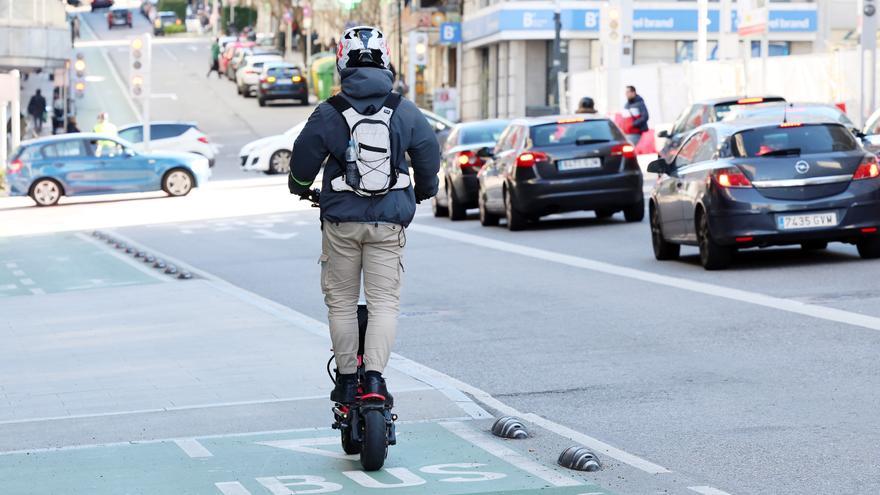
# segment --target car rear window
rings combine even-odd
[[[733,108],[755,104],[775,102],[783,102],[786,100],[781,97],[755,97],[753,98],[743,98],[734,101],[719,103],[714,106],[714,111],[716,116],[716,120],[721,121]]]
[[[496,142],[504,130],[507,126],[507,122],[499,122],[483,123],[462,127],[461,132],[460,144],[470,144],[488,142]]]
[[[283,78],[291,78],[295,76],[301,76],[301,72],[298,68],[290,67],[274,67],[268,69],[267,74],[273,76]]]
[[[841,125],[813,125],[783,124],[779,126],[762,127],[739,132],[732,137],[732,149],[734,156],[743,157],[750,157],[782,155],[803,155],[856,150],[858,145],[851,132]]]
[[[624,140],[624,137],[619,129],[609,120],[597,120],[567,121],[563,120],[555,123],[536,125],[531,127],[530,134],[533,146],[537,147],[559,145],[576,145],[579,140],[600,142]]]

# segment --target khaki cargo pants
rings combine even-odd
[[[401,280],[403,268],[401,256],[405,238],[402,226],[390,224],[372,224],[347,222],[339,223],[324,222],[321,262],[321,285],[328,311],[329,327],[338,369],[341,374],[355,374],[357,365],[358,336],[357,308],[362,277],[369,318],[364,349],[365,370],[382,372],[387,364],[396,334]]]

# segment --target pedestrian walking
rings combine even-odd
[[[638,95],[635,87],[630,85],[626,87],[626,94],[627,102],[624,107],[626,115],[624,117],[629,117],[628,121],[628,125],[624,130],[628,140],[634,145],[638,144],[639,139],[643,133],[647,132],[649,128],[648,124],[649,114],[645,103],[642,97]]]
[[[594,100],[590,97],[583,97],[580,101],[577,109],[575,113],[582,114],[596,114],[597,112],[594,106]]]
[[[45,117],[47,103],[45,99],[42,95],[40,89],[37,89],[35,93],[29,101],[27,108],[27,113],[32,119],[34,126],[34,130],[38,136],[41,132]]]
[[[211,49],[211,63],[210,68],[206,76],[207,79],[212,72],[216,72],[218,79],[220,78],[219,67],[219,58],[220,52],[219,39],[215,38],[212,44]]]
[[[64,102],[57,88],[54,95],[52,110],[53,111],[52,126],[52,133],[55,134],[63,131],[64,125]]]

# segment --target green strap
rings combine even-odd
[[[307,187],[313,184],[313,180],[305,182],[301,181],[291,174],[290,173],[290,177],[299,185],[302,186]]]

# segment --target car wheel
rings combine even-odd
[[[176,197],[185,196],[192,190],[194,182],[193,178],[190,172],[181,168],[177,168],[171,170],[164,175],[162,183],[162,190],[171,196]]]
[[[626,208],[623,210],[625,219],[628,222],[640,222],[644,219],[645,209],[645,203],[643,197],[639,202]]]
[[[609,209],[601,209],[599,210],[595,210],[595,214],[597,218],[601,219],[605,219],[609,218],[613,216],[615,212],[615,210]]]
[[[479,210],[479,218],[481,226],[496,226],[499,224],[500,216],[490,213],[486,208],[485,202],[481,193],[478,200]]]
[[[656,259],[662,261],[679,259],[680,254],[680,245],[668,242],[663,236],[659,212],[656,208],[651,208],[650,225],[651,229],[653,252]]]
[[[455,221],[463,220],[467,217],[466,208],[455,199],[455,193],[452,185],[450,184],[447,188],[447,194],[448,216],[450,220]]]
[[[265,107],[266,105],[266,101],[265,99],[260,97],[259,99],[258,97],[258,103],[260,107]]]
[[[858,242],[857,245],[858,252],[863,259],[873,259],[880,258],[880,236],[874,235]]]
[[[240,85],[236,83],[236,87],[237,93],[238,95],[242,95],[242,89]]]
[[[52,179],[40,179],[32,186],[30,194],[31,198],[35,201],[38,206],[52,206],[57,204],[63,194],[62,186],[56,181]]]
[[[270,156],[269,163],[269,174],[280,174],[288,172],[290,162],[291,152],[287,150],[277,150]]]
[[[811,251],[823,250],[827,249],[828,245],[828,241],[808,241],[801,244],[801,248],[804,250]]]
[[[308,106],[309,104],[309,100],[307,96],[306,98],[305,98],[301,100],[300,101],[301,106]]]
[[[708,216],[705,212],[699,211],[697,222],[698,227],[697,234],[699,245],[700,258],[702,266],[707,270],[718,270],[723,269],[729,266],[732,260],[733,250],[729,247],[720,245],[713,240],[709,227]]]
[[[525,216],[514,208],[509,193],[505,194],[505,214],[508,230],[513,231],[520,231],[525,229],[527,221]]]
[[[444,207],[440,205],[436,195],[432,199],[432,210],[433,216],[439,218],[448,216],[448,211],[447,207]]]

